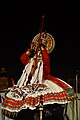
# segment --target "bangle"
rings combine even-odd
[[[30,55],[30,51],[29,50],[25,53],[28,55]]]
[[[41,45],[41,50],[45,50],[44,49]]]

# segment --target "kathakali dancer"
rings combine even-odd
[[[32,41],[30,49],[29,49],[21,55],[20,59],[25,66],[23,70],[22,74],[16,85],[14,85],[14,87],[7,89],[9,90],[5,96],[5,97],[2,104],[2,112],[6,114],[14,114],[19,112],[23,109],[27,109],[28,108],[32,110],[36,109],[36,108],[40,103],[40,99],[42,99],[43,105],[43,106],[51,104],[56,104],[54,103],[61,104],[65,104],[69,102],[70,102],[70,100],[75,98],[75,94],[73,88],[68,84],[62,80],[58,78],[51,75],[50,66],[50,60],[49,53],[52,52],[53,49],[55,45],[55,41],[52,35],[46,32],[42,32],[40,36],[40,33],[35,36]]]
[[[27,51],[22,54],[20,58],[22,62],[25,66],[25,67],[21,76],[17,83],[18,84],[13,86],[15,87],[9,88],[9,92],[6,94],[2,104],[2,108],[3,112],[10,113],[15,113],[21,111],[22,109],[26,109],[28,108],[33,110],[37,108],[35,107],[38,106],[40,102],[40,97],[42,96],[43,105],[58,103],[59,104],[65,104],[69,102],[71,98],[74,98],[75,96],[73,89],[71,86],[62,80],[56,77],[52,76],[51,77],[50,70],[50,62],[49,53],[51,52],[54,47],[55,43],[54,38],[48,33],[42,33],[41,40],[42,42],[38,44],[39,33],[37,36],[35,36],[31,44],[31,48],[27,50]]]

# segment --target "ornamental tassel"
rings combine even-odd
[[[14,112],[13,112],[11,114],[14,118]]]
[[[2,108],[1,113],[4,114],[4,109],[3,110]]]
[[[5,117],[7,114],[7,110],[5,110]]]
[[[13,115],[13,119],[15,117],[16,113],[14,111]]]
[[[15,116],[16,118],[18,113],[16,112],[15,112]]]
[[[8,112],[9,118],[11,114],[11,113],[9,110]]]

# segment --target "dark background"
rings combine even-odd
[[[56,44],[54,49],[50,55],[51,61],[51,74],[60,78],[66,81],[70,78],[76,77],[75,76],[75,71],[80,69],[80,43],[80,4],[76,3],[62,3],[64,4],[59,3],[55,4],[48,1],[49,2],[43,2],[39,1],[36,3],[23,3],[23,4],[19,2],[20,3],[5,3],[1,4],[0,15],[0,67],[4,66],[7,67],[9,75],[12,76],[17,82],[21,74],[24,67],[21,62],[20,59],[21,54],[25,51],[26,51],[30,43],[35,35],[39,33],[39,31],[41,20],[41,16],[44,15],[45,17],[44,22],[43,31],[47,31],[49,33],[54,37],[55,41]]]

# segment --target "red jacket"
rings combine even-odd
[[[42,57],[43,63],[43,79],[45,79],[47,75],[51,74],[50,73],[50,59],[48,54],[46,50],[41,50]],[[22,54],[20,58],[20,59],[24,65],[28,64],[30,58],[29,57],[26,53],[26,52]]]
[[[67,85],[69,84],[67,84],[62,81],[60,81],[60,79],[50,75],[50,59],[48,54],[46,50],[41,50],[43,63],[43,79],[47,80],[45,79],[47,79],[53,82],[61,87],[65,89],[70,87]],[[20,58],[20,59],[24,65],[28,64],[29,60],[29,57],[26,53],[26,52],[22,54]]]

